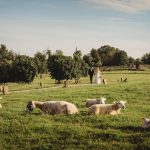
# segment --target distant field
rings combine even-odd
[[[89,78],[81,78],[81,84],[76,85],[73,80],[68,88],[62,88],[63,85],[59,85],[47,75],[44,75],[41,80],[38,76],[32,84],[19,84],[9,83],[10,94],[6,96],[0,95],[3,98],[0,102],[3,107],[0,111],[0,150],[36,150],[69,149],[74,149],[81,150],[79,149],[99,150],[103,149],[107,150],[111,149],[118,150],[133,150],[146,150],[150,149],[150,130],[145,130],[140,127],[141,125],[140,119],[143,117],[150,117],[150,71],[112,71],[108,72],[102,72],[103,77],[108,81],[108,85],[89,85]],[[41,101],[52,100],[65,100],[76,104],[80,111],[80,115],[74,115],[70,116],[64,115],[50,115],[41,113],[41,111],[36,109],[30,114],[26,112],[26,105],[29,100],[37,100]],[[122,111],[122,114],[114,116],[105,115],[91,116],[87,115],[87,109],[85,106],[85,102],[87,98],[98,98],[102,96],[107,98],[106,103],[111,103],[114,101],[122,99],[128,101],[126,109]],[[128,78],[128,82],[120,82],[120,78]],[[44,88],[39,88],[39,82],[43,82]],[[30,91],[23,91],[28,90]]]

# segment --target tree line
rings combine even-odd
[[[100,67],[101,66],[135,66],[136,69],[139,69],[140,65],[143,64],[150,64],[150,53],[147,53],[143,55],[140,59],[135,59],[133,58],[128,56],[126,52],[117,48],[112,47],[108,45],[105,45],[97,49],[92,49],[89,53],[82,56],[82,54],[81,50],[77,50],[77,49],[74,51],[73,56],[65,56],[61,50],[57,50],[52,54],[51,50],[47,50],[42,52],[38,52],[32,57],[24,55],[17,54],[13,51],[7,49],[6,45],[2,44],[1,43],[0,52],[0,83],[13,82],[22,82],[29,83],[33,81],[36,75],[40,74],[41,79],[42,78],[42,74],[47,73],[49,73],[51,78],[55,79],[59,84],[61,80],[65,80],[74,79],[76,83],[78,83],[80,78],[88,75],[88,70],[90,66]]]

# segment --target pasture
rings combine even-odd
[[[56,84],[48,75],[44,75],[41,80],[38,76],[32,84],[23,84],[9,83],[10,94],[5,96],[0,94],[1,99],[0,102],[3,107],[0,111],[0,150],[38,150],[67,149],[69,150],[74,149],[81,150],[79,149],[99,150],[103,149],[107,150],[112,149],[141,150],[150,149],[150,130],[141,128],[141,123],[140,119],[143,117],[150,117],[150,72],[142,71],[138,72],[134,71],[114,71],[110,72],[103,72],[102,76],[107,79],[108,85],[89,85],[89,78],[82,78],[80,84],[75,84],[71,83],[68,88],[62,88],[63,85]],[[29,100],[37,100],[41,101],[54,100],[65,100],[74,103],[80,109],[80,114],[76,115],[50,115],[42,113],[40,110],[36,109],[31,113],[26,112],[26,105]],[[87,115],[87,109],[85,106],[85,102],[87,98],[98,98],[102,96],[107,98],[106,103],[111,103],[117,100],[127,100],[126,109],[122,110],[122,114],[114,116],[106,115]],[[123,82],[117,81],[121,78],[128,78],[128,82]],[[39,88],[39,82],[43,82],[44,88]]]

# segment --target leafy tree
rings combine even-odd
[[[47,72],[47,65],[46,54],[43,52],[44,53],[38,52],[34,55],[34,58],[36,63],[37,69],[37,73],[41,74],[41,78],[42,76],[42,74]]]
[[[2,62],[0,64],[0,83],[4,83],[11,82],[11,76],[13,72],[12,71],[12,65],[5,62],[6,63]]]
[[[94,65],[94,66],[98,67],[102,65],[101,59],[99,55],[97,50],[96,49],[92,49],[90,53],[90,54],[92,58],[92,62]]]
[[[50,73],[50,75],[52,78],[53,79],[58,80],[60,84],[60,80],[62,80],[62,76],[61,72],[58,71],[61,71],[61,64],[63,57],[64,56],[53,55],[52,56],[48,58],[48,69]]]
[[[51,57],[52,53],[51,50],[46,50],[46,54],[47,58]]]
[[[32,82],[36,74],[37,70],[36,65],[34,59],[24,55],[18,55],[15,59],[13,63],[12,64],[12,73],[13,71],[12,77],[12,81],[15,82],[23,82],[28,83]]]
[[[135,61],[134,58],[130,57],[128,59],[128,63],[131,68],[134,68],[135,67],[134,62]]]
[[[129,64],[133,64],[135,60],[134,59],[133,57],[129,57],[128,60]]]
[[[82,60],[81,69],[82,73],[82,77],[84,77],[88,76],[89,65]]]
[[[87,64],[89,65],[87,66],[95,65],[92,63],[92,59],[93,59],[91,55],[89,54],[83,56],[83,61]]]
[[[12,62],[15,58],[16,54],[12,51],[7,50],[7,47],[3,44],[1,44],[0,51],[0,63],[5,62],[11,64],[9,63],[13,63]]]
[[[61,80],[65,80],[72,79],[73,77],[74,66],[74,62],[72,58],[73,57],[68,56],[56,55],[52,55],[48,60],[48,69],[50,73],[50,76],[54,79],[58,81],[59,84]]]
[[[143,55],[141,59],[143,63],[144,64],[150,64],[150,53],[147,53]]]
[[[7,47],[3,44],[1,44],[0,51],[0,83],[10,82],[11,81],[11,77],[10,76],[12,73],[11,69],[12,67],[12,63],[15,58],[16,54],[12,51],[7,50]]]
[[[101,59],[103,66],[111,66],[115,65],[114,58],[115,54],[119,49],[112,47],[108,45],[105,45],[103,46],[98,49],[98,53],[101,58]]]
[[[55,55],[62,56],[63,56],[63,51],[61,50],[56,50]]]
[[[142,63],[140,59],[138,58],[137,58],[134,63],[135,63],[136,69],[139,70],[140,70],[141,65]]]
[[[74,70],[74,65],[75,65],[73,60],[72,57],[68,56],[65,56],[62,62],[62,68],[63,80],[68,80],[73,78]]]
[[[128,64],[128,57],[126,52],[121,50],[119,50],[115,53],[114,58],[114,64],[118,66],[122,65],[123,66],[129,65]]]
[[[78,83],[80,78],[81,78],[82,74],[82,69],[84,69],[80,67],[82,67],[82,57],[81,59],[82,54],[80,50],[76,50],[73,54],[74,65],[73,78],[75,79],[75,83]]]

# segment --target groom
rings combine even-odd
[[[90,77],[90,83],[92,84],[93,77],[94,73],[94,69],[92,65],[91,67],[88,72],[88,73]]]

